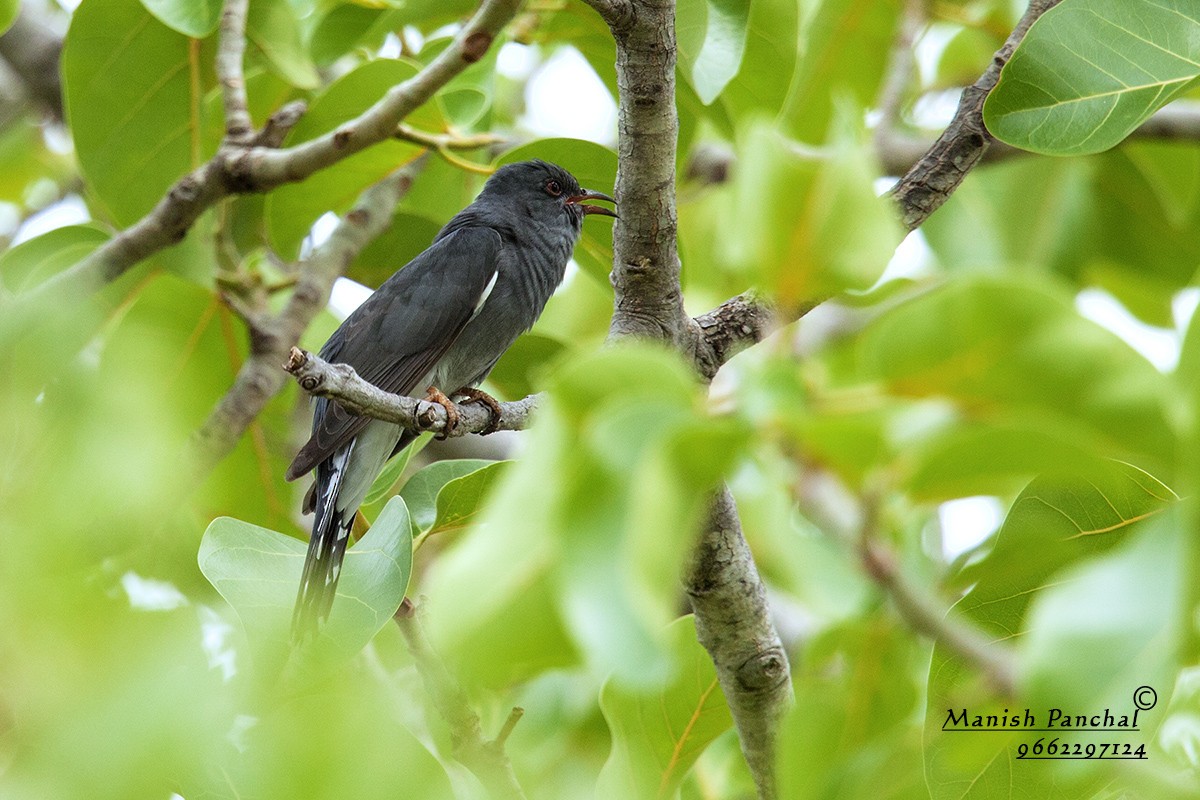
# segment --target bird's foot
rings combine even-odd
[[[439,404],[445,409],[447,416],[445,425],[442,431],[436,438],[443,440],[449,437],[450,433],[456,428],[459,422],[459,415],[455,404],[435,386],[428,386],[425,400]]]
[[[500,403],[492,396],[476,388],[470,387],[463,387],[454,394],[468,398],[468,402],[474,402],[487,406],[491,413],[491,418],[487,426],[480,431],[480,435],[487,435],[498,431],[502,420],[502,409]]]

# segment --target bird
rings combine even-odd
[[[365,380],[388,392],[407,396],[425,389],[427,398],[445,405],[450,427],[457,418],[450,396],[463,396],[491,407],[493,427],[498,423],[500,408],[494,399],[476,389],[519,335],[530,329],[561,282],[587,215],[617,216],[616,212],[588,201],[616,202],[610,195],[581,188],[575,177],[563,167],[539,159],[505,165],[493,173],[476,199],[444,225],[429,247],[393,274],[334,331],[318,354],[323,360],[348,364]],[[285,476],[290,482],[315,469],[315,479],[302,508],[315,514],[293,613],[292,640],[297,645],[316,635],[331,611],[351,528],[361,502],[388,460],[409,445],[418,435],[394,423],[351,414],[334,401],[319,397],[313,400],[312,434],[290,465]]]

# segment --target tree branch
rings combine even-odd
[[[775,773],[775,742],[778,723],[792,696],[788,660],[770,616],[766,593],[742,532],[734,499],[726,486],[712,496],[707,518],[686,579],[686,588],[694,611],[699,641],[710,653],[738,731],[742,750],[757,785],[759,798],[767,800],[777,797]]]
[[[476,776],[491,796],[497,800],[524,800],[525,794],[519,783],[505,749],[505,743],[523,713],[522,708],[514,708],[494,740],[484,739],[481,720],[470,704],[467,694],[455,680],[429,642],[419,617],[418,609],[406,598],[394,618],[407,643],[417,670],[436,709],[450,729],[454,757]]]
[[[1031,0],[1024,15],[979,80],[964,90],[956,113],[950,124],[926,154],[900,180],[888,193],[900,207],[902,220],[908,230],[913,230],[946,201],[972,168],[978,163],[994,140],[983,124],[982,110],[985,99],[998,80],[1000,72],[1027,31],[1041,14],[1061,0]]]
[[[732,298],[711,311],[694,318],[698,334],[692,354],[696,368],[706,379],[711,380],[722,365],[739,352],[757,343],[783,325],[782,316],[786,316],[786,322],[797,321],[829,298],[816,299],[802,303],[784,315],[767,299],[751,291]]]
[[[27,88],[30,96],[50,113],[55,120],[63,120],[63,104],[59,65],[63,43],[62,37],[39,19],[31,4],[23,3],[15,22],[0,38],[0,57],[7,61]]]
[[[865,572],[890,598],[899,615],[917,632],[944,645],[966,662],[976,667],[1001,695],[1011,698],[1017,695],[1017,668],[1012,652],[998,643],[991,641],[968,620],[961,617],[906,576],[898,565],[896,556],[880,539],[880,495],[869,491],[863,499],[853,498],[842,484],[831,475],[808,468],[798,484],[798,499],[804,514],[826,532],[857,549]]]
[[[211,160],[177,182],[151,212],[78,263],[27,292],[0,314],[0,346],[10,346],[14,339],[34,329],[40,317],[49,317],[54,309],[71,308],[145,258],[181,240],[200,214],[231,193],[265,192],[285,183],[298,181],[376,143],[392,137],[402,119],[433,96],[438,89],[485,54],[497,33],[513,18],[522,0],[485,0],[474,16],[466,23],[450,45],[414,77],[392,88],[366,112],[323,136],[287,149],[275,149],[253,142],[248,146],[223,145]]]
[[[243,314],[250,329],[250,354],[239,370],[234,382],[193,437],[190,458],[196,478],[205,475],[231,452],[249,425],[285,384],[286,376],[279,368],[315,316],[326,306],[333,285],[363,248],[390,225],[394,208],[409,189],[420,165],[413,163],[394,172],[365,191],[356,204],[340,221],[328,239],[301,264],[295,287],[284,308],[273,318],[257,308]]]
[[[701,375],[714,376],[720,362],[758,330],[765,330],[770,313],[748,299],[695,321],[684,310],[680,280],[675,199],[675,172],[678,122],[675,93],[675,0],[586,0],[606,20],[615,39],[618,95],[618,168],[615,196],[621,214],[614,227],[614,260],[611,278],[615,293],[609,340],[632,336],[667,342],[694,360]],[[716,666],[719,681],[732,711],[742,748],[762,800],[773,800],[777,795],[774,768],[774,744],[779,720],[791,694],[787,660],[769,614],[765,591],[741,533],[733,498],[724,487],[714,494],[686,584],[693,601],[699,637]]]
[[[246,28],[249,0],[226,0],[221,17],[218,48],[215,60],[215,67],[219,82],[222,86],[225,118],[225,136],[228,143],[238,145],[248,143],[254,136],[253,124],[249,113],[243,66],[246,38]]]
[[[675,0],[638,0],[637,4],[605,1],[590,3],[606,18],[616,42],[616,71],[619,94],[618,141],[618,168],[615,191],[620,217],[614,225],[614,260],[611,278],[615,293],[610,339],[633,336],[665,341],[687,351],[695,332],[683,309],[677,241],[677,225],[674,188],[678,120],[675,102]]]
[[[351,413],[395,423],[415,432],[432,432],[450,438],[492,430],[522,430],[527,427],[540,399],[540,395],[531,395],[519,401],[500,403],[501,419],[493,426],[492,411],[485,406],[474,403],[454,404],[460,420],[454,428],[446,430],[447,410],[436,402],[388,393],[361,378],[352,367],[345,364],[331,364],[312,354],[292,347],[290,358],[284,365],[284,370],[293,375],[303,390],[313,395],[332,398]]]

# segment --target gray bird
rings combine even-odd
[[[498,416],[496,401],[475,390],[518,336],[532,327],[561,280],[587,214],[617,215],[611,210],[584,202],[590,200],[615,201],[606,194],[581,189],[576,179],[563,168],[540,160],[503,166],[487,182],[479,197],[441,229],[431,246],[384,282],[330,337],[320,352],[321,359],[351,365],[362,378],[390,393],[405,395],[428,388],[428,396],[452,408],[440,390],[486,402]],[[303,641],[330,612],[349,535],[358,507],[388,459],[409,445],[416,435],[395,424],[354,415],[326,398],[315,399],[312,434],[285,473],[289,481],[316,469],[316,481],[305,501],[305,511],[316,511],[293,617],[293,640]]]

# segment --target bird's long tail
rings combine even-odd
[[[315,517],[293,614],[292,640],[298,644],[315,635],[320,624],[328,618],[336,592],[337,585],[356,509],[338,509],[338,499],[354,444],[353,440],[317,466],[317,479],[315,489]]]

